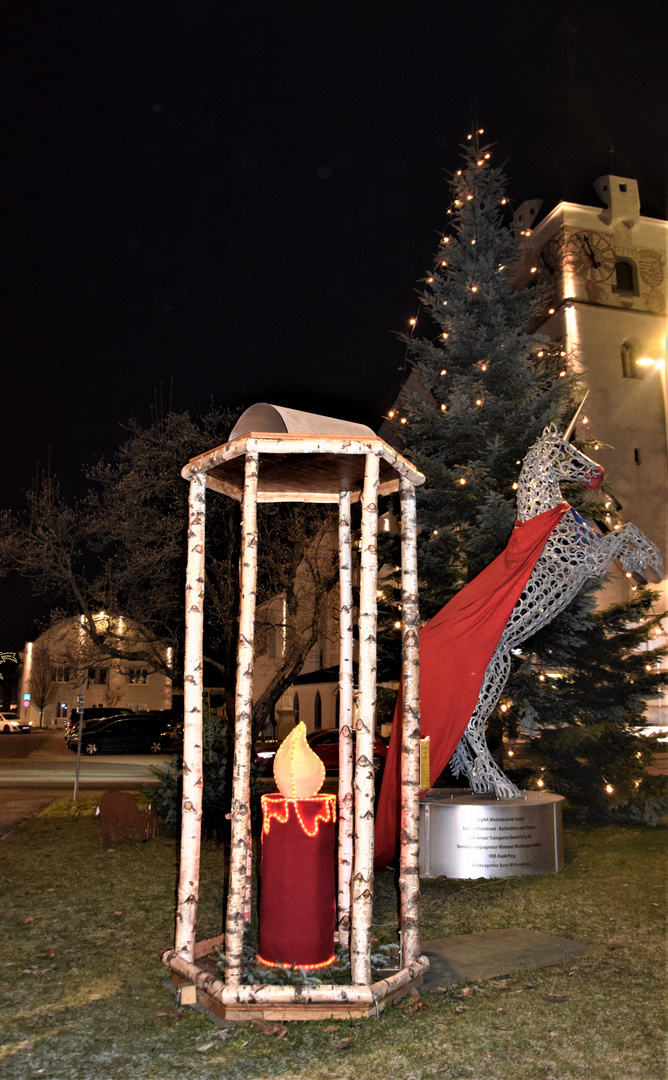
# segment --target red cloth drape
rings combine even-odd
[[[561,504],[525,522],[516,522],[508,544],[502,553],[433,617],[420,631],[420,685],[421,737],[430,736],[430,784],[434,783],[452,756],[476,706],[485,672],[511,614],[552,531],[569,507],[568,503]],[[400,794],[401,690],[398,699],[376,816],[375,847],[375,866],[380,869],[393,859],[399,832]]]

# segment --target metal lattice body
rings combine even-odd
[[[633,524],[627,524],[603,536],[571,508],[562,518],[549,537],[523,592],[513,610],[484,676],[477,705],[450,763],[455,775],[466,774],[472,791],[501,798],[516,797],[519,793],[492,758],[485,741],[485,724],[496,705],[510,673],[510,652],[560,613],[589,580],[602,577],[617,557],[625,571],[656,582],[663,577],[663,562],[658,548]],[[593,490],[600,485],[604,469],[573,447],[551,424],[527,453],[519,476],[517,505],[519,521],[525,521],[560,504],[563,500],[559,486],[560,481],[579,482]]]

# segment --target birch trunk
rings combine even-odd
[[[250,771],[252,743],[253,672],[257,567],[257,492],[259,461],[257,453],[246,453],[242,508],[241,565],[241,589],[235,708],[235,739],[231,817],[232,824],[229,885],[225,942],[226,984],[230,987],[239,986],[243,973],[243,937],[251,861],[250,810]]]
[[[352,574],[351,491],[339,493],[339,575],[340,597],[339,725],[339,778],[338,797],[339,819],[338,844],[338,925],[340,946],[348,947],[350,935],[351,882],[353,859],[353,752],[352,733],[353,711],[353,609]]]
[[[377,574],[377,553],[379,457],[369,453],[366,457],[362,509],[359,638],[359,681],[356,732],[355,791],[355,841],[351,923],[351,982],[356,985],[368,985],[371,980],[370,949],[370,933],[373,899],[374,806],[374,777],[373,758],[376,692]]]
[[[203,675],[202,661],[205,576],[205,477],[198,473],[190,481],[189,502],[188,557],[186,579],[186,624],[184,678],[184,721],[182,819],[180,866],[177,901],[175,950],[191,962],[194,957],[199,880],[202,802],[202,709]]]
[[[401,739],[401,803],[399,887],[400,897],[400,919],[403,968],[418,959],[421,950],[419,920],[419,819],[420,751],[419,658],[419,625],[418,586],[416,543],[417,535],[415,487],[403,477],[400,484],[402,521],[402,663],[403,699]]]

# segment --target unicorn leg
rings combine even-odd
[[[475,794],[492,794],[498,798],[518,797],[520,793],[516,786],[508,779],[491,756],[485,740],[485,723],[497,703],[510,671],[510,659],[508,651],[500,645],[497,649],[486,671],[477,705],[453,758],[453,768],[466,772],[471,789]],[[464,743],[466,752],[461,752]]]

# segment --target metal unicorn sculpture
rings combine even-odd
[[[523,592],[513,610],[484,676],[477,705],[450,763],[455,775],[466,774],[473,792],[503,798],[519,796],[519,791],[508,779],[490,755],[485,739],[485,723],[497,703],[510,672],[510,653],[565,608],[588,580],[602,577],[616,558],[620,559],[623,569],[643,582],[660,582],[663,576],[663,563],[658,548],[633,524],[627,524],[606,535],[601,535],[571,508],[562,518],[549,537]],[[562,503],[559,481],[579,482],[593,491],[600,486],[604,469],[568,443],[579,411],[562,437],[551,424],[526,454],[519,477],[517,498],[518,520],[525,521]]]

